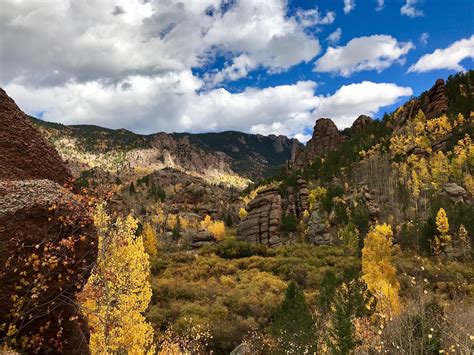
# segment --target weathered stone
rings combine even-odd
[[[292,162],[292,166],[296,169],[300,169],[305,166],[309,165],[314,159],[334,149],[347,139],[347,137],[341,134],[332,120],[327,118],[321,118],[316,121],[313,132],[312,138],[307,143],[305,147],[298,149]]]
[[[363,130],[365,127],[371,124],[372,124],[373,120],[371,117],[364,115],[360,115],[353,123],[351,127],[351,131],[354,133],[356,133]]]
[[[241,221],[238,227],[238,235],[239,239],[247,241],[251,243],[262,243],[273,247],[281,244],[281,239],[279,234],[282,212],[281,199],[276,188],[272,187],[268,187],[259,191],[254,199],[248,205],[248,213],[246,218]]]
[[[17,346],[21,353],[50,353],[89,354],[87,323],[75,303],[77,294],[85,284],[97,255],[97,235],[86,207],[77,196],[61,186],[70,178],[69,172],[53,147],[43,139],[24,114],[4,91],[0,88],[0,277],[2,289],[0,296],[0,324],[14,325],[18,328],[17,339],[38,340],[29,348],[21,348],[27,344],[18,341]],[[54,267],[50,265],[47,274],[42,273],[42,267],[36,269],[24,262],[33,258],[44,261],[57,259],[61,261]],[[19,311],[26,323],[19,319],[12,300],[11,295],[33,301]],[[45,277],[44,287],[38,288],[35,292],[29,287],[21,287],[26,283],[32,286],[39,280],[38,275]]]

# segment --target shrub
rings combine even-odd
[[[292,214],[291,214],[284,216],[281,221],[281,231],[285,233],[295,232],[297,231],[298,221],[296,217]]]

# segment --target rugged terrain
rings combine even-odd
[[[296,139],[289,139],[283,136],[270,136],[254,135],[231,131],[227,132],[195,134],[181,133],[159,133],[148,135],[139,135],[123,129],[113,130],[95,126],[67,126],[43,121],[30,117],[31,121],[56,148],[67,164],[74,176],[79,176],[83,172],[93,168],[99,168],[125,179],[133,179],[164,168],[173,168],[205,179],[211,182],[240,187],[245,187],[249,181],[269,176],[291,159],[295,151],[301,145]]]
[[[78,354],[88,354],[88,328],[75,302],[76,295],[84,286],[97,253],[97,237],[86,207],[78,196],[62,186],[72,178],[56,151],[31,124],[15,103],[4,91],[0,90],[0,208],[0,256],[2,293],[0,297],[0,325],[0,338],[24,352],[32,353],[63,352]]]

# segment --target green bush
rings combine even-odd
[[[216,255],[222,258],[227,259],[235,259],[248,257],[256,255],[260,256],[264,256],[271,255],[273,251],[267,247],[261,244],[251,244],[247,242],[243,241],[236,240],[235,238],[226,238],[221,242],[217,244],[214,248]]]
[[[297,230],[298,224],[298,220],[293,214],[289,214],[289,215],[284,216],[281,221],[281,231],[285,233],[296,232]]]

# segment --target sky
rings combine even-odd
[[[257,134],[282,134],[304,142],[310,139],[315,120],[321,117],[331,118],[340,129],[348,127],[361,113],[377,118],[431,87],[437,78],[445,78],[457,72],[474,68],[474,0],[181,0],[0,0],[0,84],[25,112],[49,121],[71,124],[92,124],[113,128],[125,128],[138,133],[171,132],[205,132],[235,130]]]

